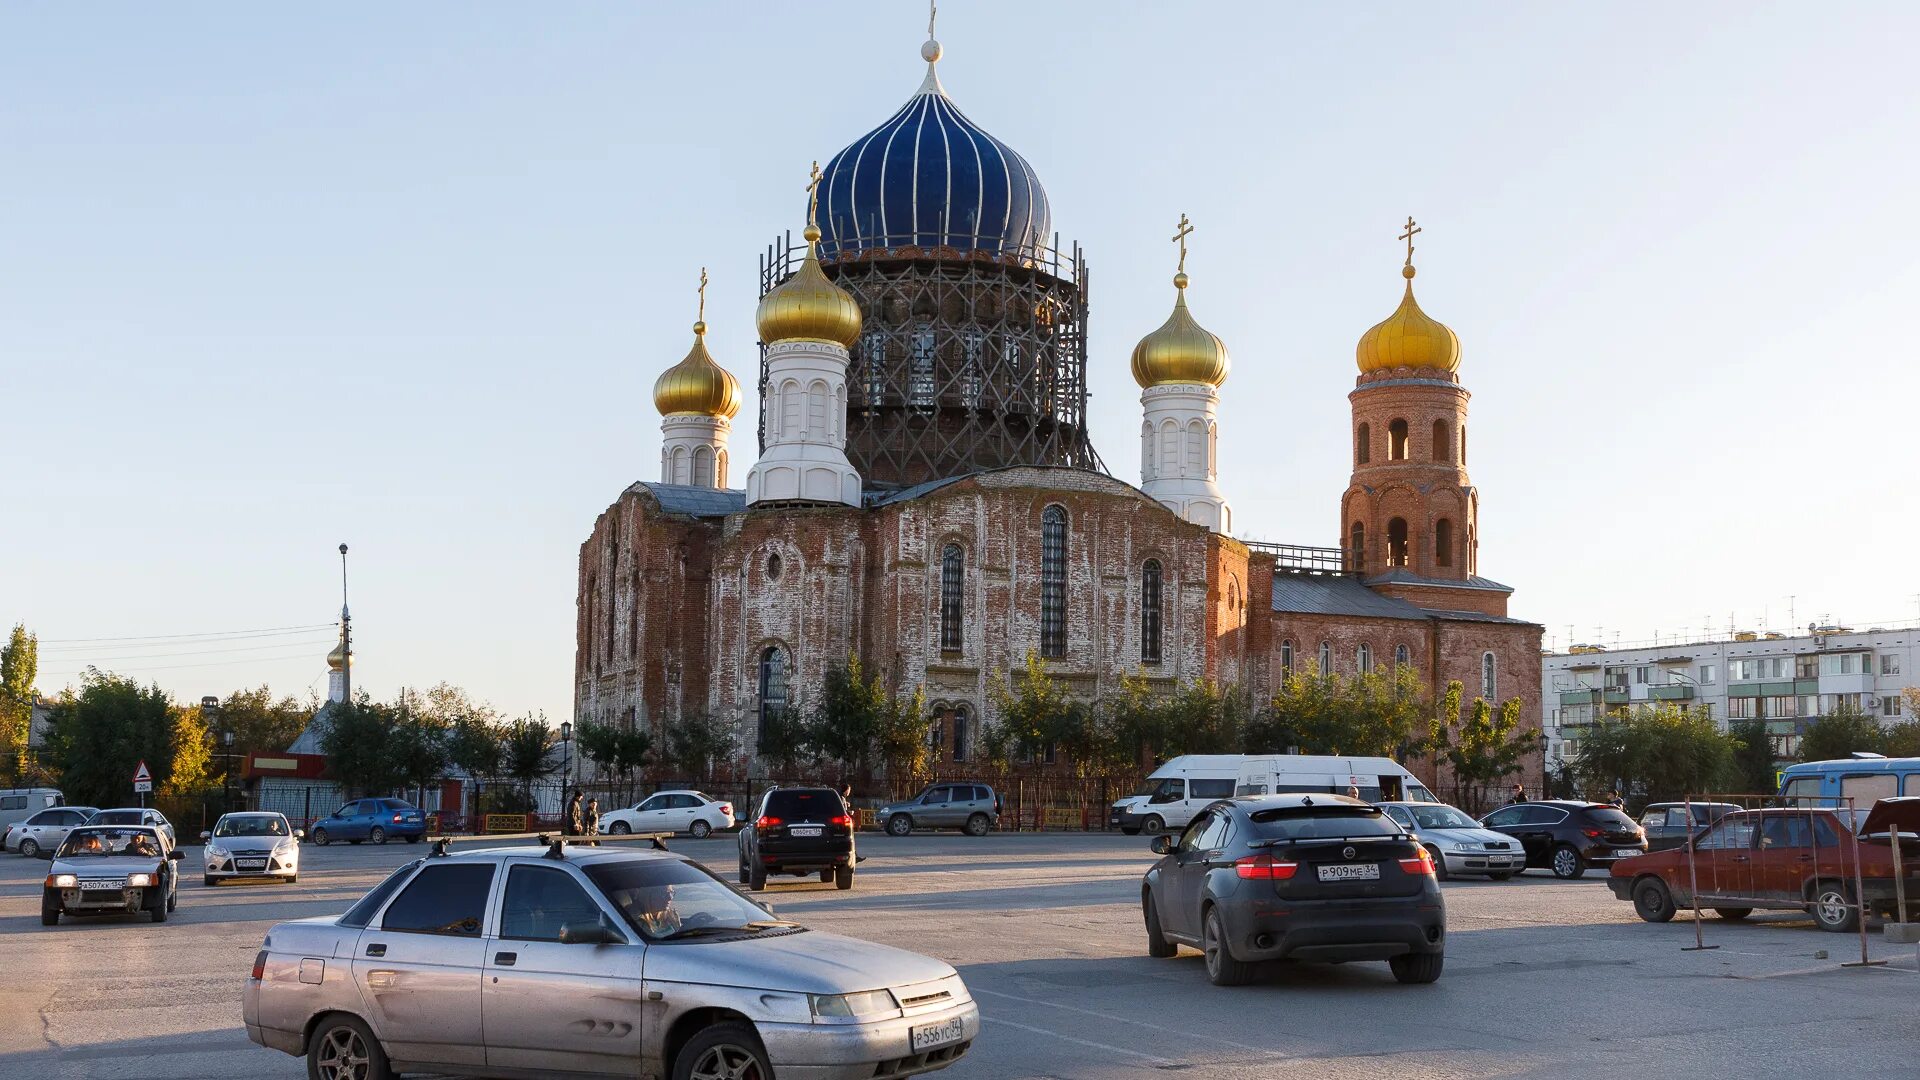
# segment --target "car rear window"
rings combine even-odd
[[[1259,810],[1249,815],[1255,839],[1270,840],[1321,839],[1354,836],[1387,836],[1399,833],[1402,829],[1375,807],[1327,806],[1306,808],[1290,807]]]
[[[419,865],[422,860],[416,859],[400,868],[355,903],[337,922],[342,926],[360,928],[366,927],[372,916]]]
[[[1586,809],[1586,815],[1591,822],[1601,827],[1613,829],[1630,829],[1636,826],[1634,821],[1620,809],[1608,807],[1594,807]]]
[[[769,795],[765,810],[766,814],[788,820],[813,821],[822,822],[842,812],[838,794],[824,789],[793,789],[775,791]]]

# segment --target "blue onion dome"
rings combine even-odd
[[[913,247],[1031,258],[1050,244],[1051,222],[1047,195],[1027,160],[973,123],[950,101],[934,70],[942,50],[930,39],[921,50],[928,64],[927,76],[916,94],[888,120],[835,155],[822,173],[820,217],[822,258],[829,261],[861,251]]]

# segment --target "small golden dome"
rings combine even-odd
[[[328,654],[327,659],[329,670],[333,672],[338,672],[344,669],[346,658],[345,643],[340,643]]]
[[[851,347],[858,337],[862,322],[860,310],[851,295],[830,281],[819,266],[816,251],[820,230],[810,224],[804,232],[808,247],[803,264],[794,275],[768,293],[757,306],[756,322],[761,341],[768,344],[786,341],[816,341]]]
[[[1181,384],[1203,384],[1218,387],[1226,380],[1230,364],[1227,348],[1219,338],[1199,325],[1191,316],[1184,296],[1189,277],[1182,272],[1175,275],[1176,301],[1173,312],[1162,326],[1141,339],[1133,351],[1131,364],[1134,377],[1142,388]]]
[[[1402,272],[1408,283],[1401,303],[1392,315],[1366,332],[1357,345],[1357,364],[1362,374],[1399,367],[1425,368],[1457,372],[1461,360],[1459,340],[1450,328],[1425,314],[1415,300],[1411,285],[1416,269],[1408,264]]]
[[[659,375],[654,388],[654,402],[661,415],[692,414],[731,420],[740,411],[742,400],[738,379],[715,362],[704,342],[705,321],[694,323],[695,341],[685,358]]]

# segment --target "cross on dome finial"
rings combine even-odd
[[[1406,231],[1397,238],[1407,242],[1407,250],[1405,266],[1407,270],[1412,270],[1412,257],[1415,249],[1412,241],[1414,236],[1423,230],[1415,224],[1413,217],[1409,216],[1405,227]],[[1405,276],[1413,276],[1409,274]]]
[[[1179,245],[1179,254],[1177,272],[1178,279],[1175,283],[1184,288],[1184,263],[1187,253],[1186,237],[1194,231],[1187,215],[1183,211],[1178,225],[1176,233],[1171,239]]]
[[[942,47],[935,37],[935,23],[937,16],[937,0],[930,0],[929,7],[928,38],[921,48],[921,56],[928,62],[930,76],[932,65],[939,60],[942,54]]]
[[[818,197],[817,190],[822,178],[822,172],[816,159],[812,164],[809,183],[806,188],[809,196],[808,221],[808,228],[817,231],[817,213]]]
[[[704,312],[705,292],[708,282],[708,276],[707,269],[703,266],[700,272],[698,291],[698,313],[697,320],[704,326]]]

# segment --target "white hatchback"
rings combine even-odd
[[[202,832],[204,871],[203,884],[209,888],[228,878],[278,878],[290,883],[296,881],[299,869],[299,844],[304,832],[292,828],[287,818],[276,812],[236,812],[220,816],[212,830]]]
[[[694,838],[704,838],[713,831],[731,828],[735,822],[732,804],[693,790],[660,791],[632,807],[603,814],[599,823],[599,832],[614,835],[656,832],[690,833]]]

